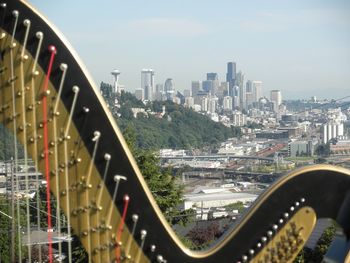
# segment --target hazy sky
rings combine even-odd
[[[98,85],[102,81],[112,83],[111,71],[118,68],[121,72],[120,81],[130,91],[140,87],[140,72],[142,68],[153,68],[156,73],[155,77],[156,83],[164,83],[166,78],[173,78],[177,90],[190,89],[191,80],[205,80],[207,72],[218,72],[220,80],[225,81],[226,65],[227,61],[236,61],[238,70],[242,70],[247,79],[263,81],[263,89],[266,96],[271,89],[280,89],[284,98],[308,98],[313,95],[322,98],[339,98],[350,94],[350,0],[308,0],[266,0],[239,1],[229,0],[181,0],[175,1],[153,0],[144,1],[120,0],[62,0],[58,1],[28,0],[60,29],[71,43],[86,65]]]

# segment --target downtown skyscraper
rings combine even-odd
[[[142,100],[147,100],[152,101],[153,99],[155,85],[154,78],[154,70],[152,69],[142,69],[141,74],[141,86],[142,96]]]
[[[271,90],[270,93],[270,100],[273,104],[273,109],[276,113],[278,110],[278,109],[282,102],[282,95],[280,90]]]
[[[173,80],[171,78],[167,78],[169,79],[166,79],[164,86],[164,92],[166,97],[166,101],[167,100],[173,101],[173,100],[175,96],[175,86]]]
[[[228,62],[227,65],[226,81],[229,83],[229,94],[233,89],[233,88],[236,84],[236,62]]]

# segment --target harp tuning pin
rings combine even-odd
[[[154,251],[155,253],[156,247],[153,243],[150,247],[150,251],[153,253]]]
[[[79,88],[78,86],[73,86],[72,90],[74,93],[78,93],[80,89]]]
[[[28,27],[31,23],[29,19],[25,19],[23,22],[24,26]]]
[[[14,10],[12,13],[12,14],[16,19],[19,15],[19,11],[18,10]]]
[[[51,52],[52,53],[56,53],[57,51],[55,46],[51,45],[50,45],[48,49],[50,53]]]
[[[111,155],[107,153],[104,155],[104,159],[107,161],[109,161],[111,159]]]
[[[68,66],[67,64],[63,63],[60,64],[60,69],[63,71],[67,70]]]

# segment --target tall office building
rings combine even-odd
[[[235,85],[240,87],[243,86],[244,78],[244,73],[241,72],[243,71],[239,71],[236,75]]]
[[[213,73],[207,73],[207,80],[213,80],[211,81],[218,80],[218,75],[219,74],[215,73],[211,72]]]
[[[161,101],[165,99],[164,96],[163,84],[156,84],[156,87],[154,99],[158,101]]]
[[[208,93],[207,93],[204,91],[200,90],[197,94],[196,96],[193,96],[194,100],[194,103],[200,105],[201,105],[202,98],[207,97],[208,97]]]
[[[144,96],[144,100],[148,100],[152,101],[153,100],[154,92],[154,85],[155,87],[154,78],[154,70],[152,69],[142,69],[141,74],[141,88],[143,91]]]
[[[229,94],[229,83],[225,81],[226,82],[222,82],[220,83],[220,87],[219,87],[222,91],[224,96],[228,96]]]
[[[173,101],[173,100],[175,96],[175,86],[172,79],[170,78],[169,78],[165,81],[164,88],[164,92],[167,100]]]
[[[246,83],[246,107],[248,108],[252,105],[254,101],[253,90],[253,84],[251,80],[248,80]]]
[[[274,106],[274,111],[277,112],[279,107],[280,106],[282,102],[282,98],[281,91],[279,90],[271,90],[270,97],[270,101],[274,104],[273,108]]]
[[[239,71],[236,76],[236,84],[239,88],[239,107],[242,109],[246,109],[246,86],[244,84],[244,74],[240,71]]]
[[[190,97],[191,95],[191,90],[187,89],[184,89],[183,93],[184,97]]]
[[[203,81],[203,90],[204,90],[211,94],[211,95],[215,95],[219,87],[219,83],[218,74],[213,72],[209,73],[207,73],[207,80],[205,81]]]
[[[237,86],[235,86],[231,89],[229,89],[229,96],[233,97],[232,98],[232,108],[235,109],[240,107],[240,88]]]
[[[254,102],[258,102],[261,97],[263,96],[262,91],[262,81],[258,81],[254,80],[256,81],[252,81],[253,88],[252,92],[253,91]]]
[[[206,93],[210,93],[213,87],[213,81],[211,80],[206,80],[202,82],[202,87],[203,91],[208,92]]]
[[[228,95],[228,87],[229,83],[225,81],[226,82],[220,82],[220,83],[216,91],[216,94],[215,94],[221,101],[223,98],[223,97]]]
[[[253,85],[251,80],[247,80],[246,85],[246,92],[249,93],[253,93]]]
[[[199,91],[202,90],[202,83],[199,81],[192,81],[191,84],[191,93],[193,97],[196,97]]]
[[[236,84],[236,63],[234,62],[229,62],[228,61],[227,66],[226,80],[229,84],[229,88],[233,89],[233,88]]]

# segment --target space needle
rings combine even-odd
[[[117,94],[118,95],[122,94],[121,93],[120,87],[119,87],[118,83],[119,79],[120,71],[116,69],[114,69],[111,73],[114,78],[113,94],[114,98],[114,105],[117,106],[118,104]]]
[[[115,69],[110,73],[113,75],[114,79],[114,83],[113,92],[116,94],[120,95],[121,92],[118,84],[119,79],[120,71],[116,69]]]

